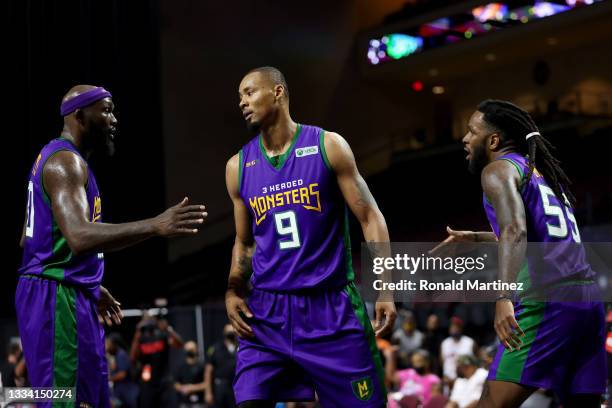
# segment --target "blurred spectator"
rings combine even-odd
[[[130,353],[131,360],[138,363],[140,368],[140,391],[139,406],[144,408],[155,407],[172,408],[178,406],[174,384],[170,374],[169,363],[169,347],[181,348],[183,344],[181,338],[172,328],[165,319],[157,319],[145,314],[137,326]]]
[[[179,394],[180,408],[201,408],[205,405],[203,396],[205,388],[204,377],[204,366],[198,357],[197,344],[193,341],[189,341],[184,344],[185,360],[179,367],[175,376],[175,389]]]
[[[473,339],[467,336],[463,335],[463,321],[457,317],[452,317],[450,326],[449,327],[449,337],[444,340],[441,345],[441,356],[443,368],[443,375],[448,382],[452,382],[457,376],[457,358],[462,355],[474,355],[476,344]]]
[[[498,349],[498,346],[495,344],[487,346],[483,346],[478,349],[478,357],[481,362],[481,366],[488,371],[494,359]]]
[[[414,396],[418,398],[419,404],[427,404],[433,395],[440,395],[442,390],[440,385],[441,381],[437,375],[431,373],[431,359],[429,354],[426,350],[420,349],[412,353],[411,360],[411,364],[412,368],[394,371],[395,359],[389,358],[387,368],[395,386],[399,390],[389,394],[388,402],[388,408],[400,408],[399,402],[406,396]]]
[[[379,349],[380,353],[384,355],[387,349],[388,349],[393,346],[389,340],[390,338],[389,334],[385,335],[379,336],[376,336],[375,341],[376,339],[377,348]],[[371,320],[372,327],[375,327],[375,320]]]
[[[454,383],[447,408],[471,408],[476,407],[482,393],[483,387],[488,375],[488,371],[479,367],[478,360],[471,354],[466,354],[458,357],[456,362],[457,366],[457,378]]]
[[[440,327],[440,320],[438,315],[432,313],[427,317],[422,348],[429,351],[431,363],[431,370],[433,373],[440,374],[440,366],[439,362],[440,358],[440,348],[445,336],[443,331]]]
[[[25,376],[26,372],[25,367],[25,361],[23,357],[21,344],[19,340],[14,340],[10,342],[7,352],[7,360],[2,365],[0,369],[0,383],[4,387],[18,387],[25,386]]]
[[[131,367],[131,363],[127,352],[123,344],[121,337],[118,333],[110,333],[106,339],[106,350],[109,357],[109,373],[112,384],[111,396],[116,406],[131,408],[137,408],[139,390],[137,384],[133,381]]]
[[[421,347],[423,342],[424,336],[416,327],[416,320],[412,311],[406,310],[400,310],[399,314],[402,319],[401,327],[393,333],[392,340],[398,344],[399,348],[399,356],[402,366],[408,366],[410,354]]]
[[[229,323],[224,326],[223,333],[224,339],[209,348],[207,354],[207,360],[205,370],[205,401],[210,407],[219,408],[233,408],[235,405],[232,384],[234,376],[236,361],[237,341],[237,337],[232,326]]]

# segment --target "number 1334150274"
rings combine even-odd
[[[34,388],[26,387],[6,387],[0,389],[0,402],[4,404],[19,402],[74,402],[76,393],[74,388],[64,387],[38,387]]]

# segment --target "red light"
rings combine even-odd
[[[424,86],[422,82],[420,81],[414,81],[411,86],[414,91],[416,92],[420,92],[423,90]]]

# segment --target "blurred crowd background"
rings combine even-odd
[[[214,320],[219,323],[215,330],[204,337],[193,318],[199,315],[197,310],[183,307],[173,310],[161,308],[128,311],[129,316],[121,327],[109,328],[106,340],[106,348],[113,407],[212,408],[229,408],[235,406],[232,385],[238,340],[231,325],[224,321],[223,310],[200,317],[204,321]],[[403,303],[399,310],[399,316],[393,332],[376,340],[383,363],[385,381],[388,391],[388,408],[474,408],[477,403],[499,344],[491,328],[492,310],[489,304],[458,304],[454,303],[418,304]],[[10,339],[6,358],[0,366],[1,384],[7,387],[28,386],[28,377],[21,351],[19,337]],[[542,389],[533,394],[521,407],[525,408],[553,408],[562,406],[553,393]],[[309,403],[278,403],[276,408],[321,408],[317,402]],[[607,316],[608,333],[612,338],[612,309]],[[170,322],[177,322],[179,330]]]

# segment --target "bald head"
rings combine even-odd
[[[277,85],[281,85],[284,89],[284,96],[288,101],[289,97],[289,91],[287,83],[285,78],[282,72],[278,69],[274,67],[270,66],[263,66],[251,70],[244,76],[254,73],[258,73],[270,83],[273,87]]]
[[[81,84],[83,85],[77,85],[73,87],[66,93],[62,99],[62,103],[64,103],[86,92],[94,89],[98,87],[95,87],[97,86]]]
[[[62,98],[60,113],[64,119],[64,127],[62,134],[66,137],[70,138],[84,150],[90,152],[97,150],[104,150],[111,156],[114,151],[113,139],[116,131],[117,121],[113,113],[114,107],[111,93],[102,87],[81,84],[73,87]]]
[[[197,344],[193,341],[187,341],[184,346],[184,350],[187,352],[197,353]]]

